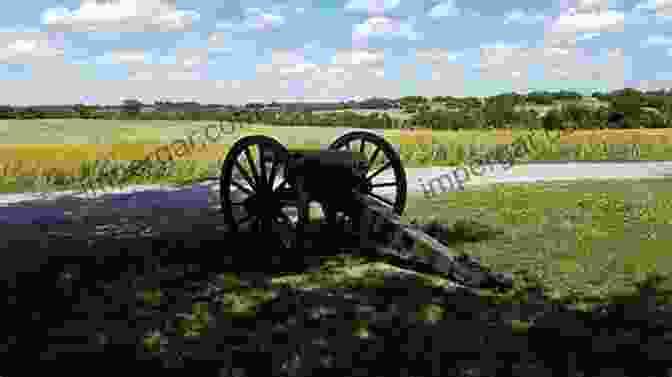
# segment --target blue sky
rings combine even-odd
[[[250,101],[326,101],[373,96],[396,97],[414,95],[486,96],[512,91],[569,89],[587,93],[631,87],[647,90],[672,87],[672,0],[520,0],[516,1],[454,0],[277,0],[273,1],[147,0],[32,0],[8,4],[0,15],[0,103],[16,105],[77,103],[118,104],[125,98],[137,98],[149,104],[157,100],[196,101],[203,103],[244,103]]]

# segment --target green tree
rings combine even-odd
[[[561,112],[556,109],[551,109],[546,113],[542,119],[542,125],[543,129],[548,131],[555,130],[559,130],[564,129],[564,123]]]
[[[83,119],[89,119],[93,117],[94,109],[93,107],[84,105],[85,104],[78,104],[74,106],[74,109],[78,116]]]
[[[139,101],[135,99],[128,99],[123,101],[123,111],[126,115],[131,116],[137,116],[140,112],[141,106],[142,108],[142,103]]]
[[[0,119],[11,119],[16,118],[16,114],[14,113],[14,109],[10,106],[0,106]]]
[[[642,111],[642,108],[646,103],[645,99],[639,91],[633,89],[627,88],[612,95],[610,99],[610,105],[613,111],[620,112],[624,114],[626,118],[638,118]]]
[[[487,122],[496,128],[503,128],[508,123],[512,123],[518,120],[515,111],[516,97],[512,95],[501,95],[492,97],[487,100],[484,109],[484,115]]]

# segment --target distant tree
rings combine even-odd
[[[582,98],[583,97],[580,93],[572,91],[561,90],[552,94],[555,99],[560,100],[578,100]]]
[[[568,121],[572,121],[578,125],[581,125],[589,120],[593,112],[587,107],[572,103],[562,106],[560,111],[564,120]]]
[[[18,117],[18,118],[25,119],[35,119],[42,118],[44,117],[44,113],[32,107],[28,107],[19,112]]]
[[[78,116],[83,119],[89,119],[93,117],[94,109],[94,107],[81,104],[74,105],[74,109]]]
[[[0,106],[0,119],[12,119],[16,117],[16,113],[15,115],[14,110],[11,106]]]
[[[624,122],[622,125],[625,128],[634,128],[636,123],[638,122],[642,115],[643,110],[642,108],[645,103],[645,100],[640,92],[632,89],[625,89],[618,92],[611,96],[610,101],[610,111],[623,114]]]
[[[610,112],[607,119],[607,128],[614,129],[619,129],[624,128],[625,122],[625,116],[623,113],[617,112]]]
[[[507,95],[501,95],[488,98],[484,107],[484,115],[487,122],[496,128],[503,128],[506,124],[518,121],[515,109],[516,100],[515,96],[506,94]]]
[[[562,115],[560,111],[556,109],[551,109],[546,113],[542,119],[542,127],[546,130],[560,130],[564,128],[564,122],[562,118]]]
[[[526,100],[531,103],[538,105],[553,105],[553,98],[551,94],[546,92],[531,92],[526,96]]]
[[[402,106],[406,106],[412,104],[416,105],[423,104],[427,102],[427,98],[420,96],[405,96],[407,97],[403,97],[399,100]]]
[[[123,101],[123,112],[127,115],[136,115],[140,113],[140,109],[142,108],[142,103],[139,101],[135,99],[128,99]]]

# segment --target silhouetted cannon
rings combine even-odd
[[[499,279],[468,256],[458,254],[416,227],[402,222],[401,217],[405,207],[407,192],[406,174],[398,154],[384,138],[370,132],[356,131],[342,136],[332,143],[327,150],[288,150],[275,139],[263,135],[246,136],[236,142],[226,156],[220,178],[221,209],[230,232],[253,231],[265,240],[275,241],[288,250],[305,250],[306,232],[310,223],[310,203],[315,202],[320,204],[330,229],[342,231],[359,237],[359,246],[374,250],[380,254],[392,255],[430,267],[434,271],[455,279],[466,285],[507,287],[512,282]],[[374,232],[377,237],[369,237]]]
[[[275,139],[260,135],[243,137],[233,145],[224,162],[220,179],[221,206],[228,226],[233,231],[246,228],[268,234],[280,235],[281,244],[288,248],[302,247],[304,232],[309,221],[309,209],[312,202],[319,203],[329,224],[336,227],[348,221],[358,223],[361,216],[361,204],[354,199],[354,192],[369,197],[401,215],[405,206],[407,190],[406,175],[398,155],[392,146],[380,136],[369,132],[355,131],[342,136],[332,143],[327,150],[288,150]],[[387,193],[378,193],[379,188],[388,188]],[[382,175],[386,171],[390,171],[389,176]]]

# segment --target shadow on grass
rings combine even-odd
[[[353,268],[376,260],[362,251],[362,262],[346,262],[336,257],[343,250],[323,247],[310,256],[276,249],[259,236],[226,234],[217,228],[217,221],[185,222],[174,212],[170,221],[180,222],[184,232],[165,232],[153,236],[102,237],[91,245],[88,237],[46,236],[43,228],[35,228],[3,245],[3,288],[8,304],[3,314],[3,339],[7,339],[0,374],[4,376],[30,375],[33,368],[87,375],[101,372],[137,372],[139,367],[157,370],[171,368],[215,376],[237,375],[254,376],[366,376],[385,375],[414,376],[574,376],[578,370],[595,377],[608,368],[629,376],[665,376],[671,365],[672,319],[655,298],[671,295],[655,288],[658,278],[654,276],[633,295],[607,298],[612,301],[587,312],[571,308],[566,301],[546,298],[537,283],[519,280],[514,292],[504,295],[435,284],[425,277],[408,271],[371,271],[335,282],[335,267]],[[470,228],[465,223],[439,237],[450,243],[481,240],[494,234],[486,229]],[[270,279],[288,275],[311,276],[314,288]]]
[[[436,220],[434,220],[422,225],[423,230],[431,236],[436,238],[446,245],[451,246],[457,244],[468,242],[476,242],[489,240],[505,233],[505,232],[482,223],[468,219],[459,219],[452,225],[448,226]]]

